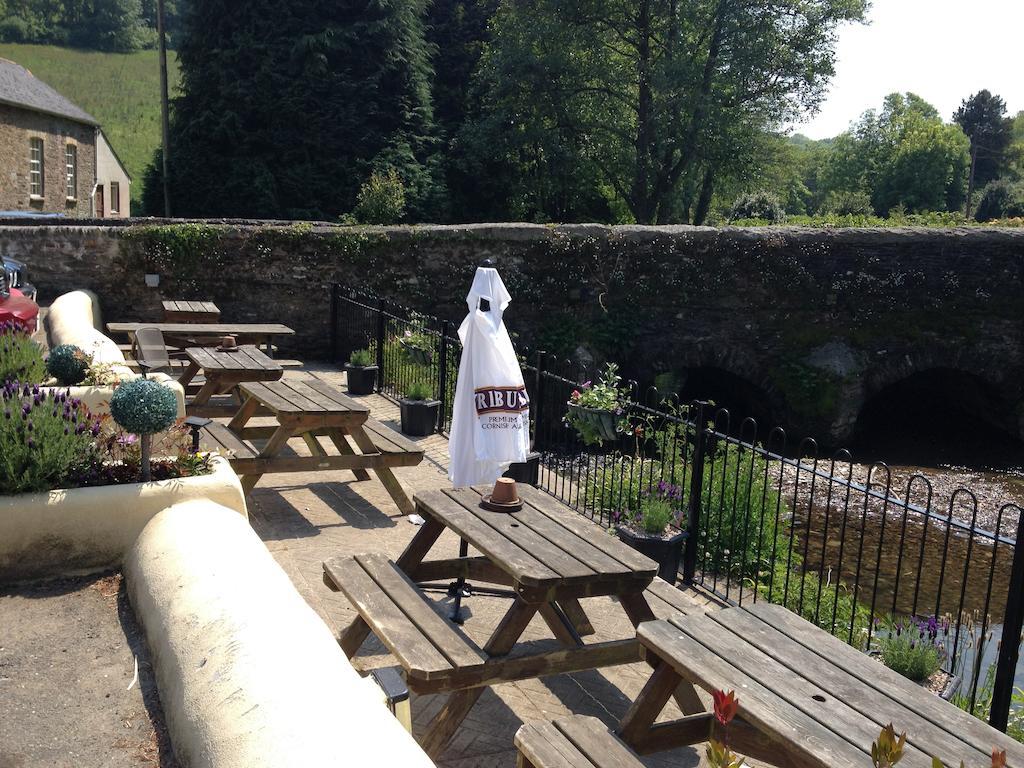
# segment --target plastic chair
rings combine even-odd
[[[151,371],[168,371],[171,363],[162,332],[156,327],[144,327],[136,331],[132,349],[133,355],[145,374]]]

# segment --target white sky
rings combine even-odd
[[[1003,98],[1011,115],[1024,109],[1024,0],[874,0],[865,25],[847,25],[839,31],[836,72],[819,113],[808,122],[793,125],[793,130],[815,139],[832,137],[846,130],[851,122],[869,108],[880,108],[884,96],[895,91],[916,93],[935,106],[947,123],[962,100],[984,87]]]

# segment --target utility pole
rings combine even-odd
[[[168,86],[164,10],[164,0],[157,0],[157,18],[159,53],[161,96],[162,160],[162,181],[164,201],[164,214],[167,219],[171,217],[168,168],[169,148],[169,119]]]

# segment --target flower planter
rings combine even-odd
[[[239,480],[225,458],[215,457],[211,474],[152,482],[57,490],[0,497],[0,583],[47,577],[97,572],[118,566],[126,552],[151,518],[164,509],[179,502],[195,499],[208,499],[247,516],[244,497]]]
[[[374,390],[378,368],[376,365],[368,366],[354,366],[350,364],[345,364],[344,368],[346,372],[347,386],[349,394],[356,395],[365,395],[372,394]]]
[[[432,350],[427,350],[405,343],[403,340],[400,344],[412,362],[421,365],[428,366],[431,364],[433,355]]]
[[[660,536],[652,536],[623,525],[617,525],[616,530],[620,540],[656,562],[659,566],[658,576],[674,586],[677,581],[683,546],[688,536],[688,531],[682,531],[667,538]]]
[[[440,401],[434,400],[411,400],[402,398],[400,401],[401,429],[403,433],[412,436],[426,436],[432,434],[436,431],[440,405]]]
[[[616,428],[619,418],[615,413],[611,411],[589,408],[567,401],[568,410],[580,420],[593,426],[598,436],[604,441],[615,441],[619,435]]]
[[[935,694],[945,701],[950,701],[960,688],[962,681],[961,676],[950,674],[941,669],[930,677],[921,681],[911,681]],[[884,666],[879,648],[873,648],[866,653]]]

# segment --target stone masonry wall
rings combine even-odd
[[[220,304],[225,320],[283,322],[299,331],[287,352],[309,358],[325,357],[329,348],[329,284],[333,281],[370,291],[457,322],[466,313],[464,300],[475,266],[486,256],[494,257],[513,296],[506,323],[532,348],[620,362],[634,377],[649,382],[657,372],[715,368],[741,378],[765,394],[775,420],[804,433],[844,441],[866,397],[916,372],[949,368],[979,377],[994,392],[1005,428],[1016,432],[1024,407],[1024,230],[968,229],[841,230],[503,225],[351,229],[327,225],[247,223],[161,225],[130,220],[126,226],[0,226],[0,250],[25,260],[44,301],[72,288],[89,287],[100,293],[106,319],[158,319],[160,298],[210,298]],[[162,275],[158,290],[144,287],[147,271]]]
[[[92,215],[90,194],[95,176],[95,128],[90,126],[49,115],[0,104],[0,210],[34,211],[64,214],[75,218],[86,218]],[[44,194],[41,200],[30,200],[30,140],[34,137],[42,138],[44,151]],[[77,146],[77,192],[74,199],[68,199],[66,185],[66,147],[69,143]]]

